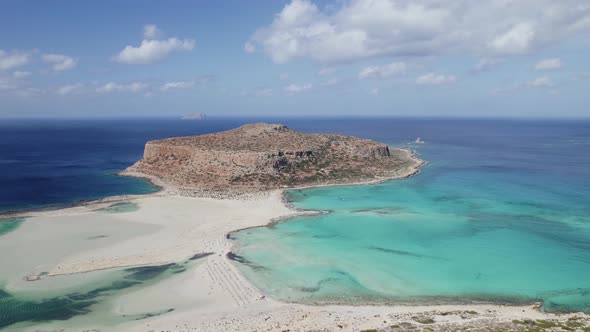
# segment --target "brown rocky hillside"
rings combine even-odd
[[[280,124],[255,123],[245,125],[235,129],[211,134],[173,138],[151,141],[146,144],[143,159],[130,167],[128,171],[157,177],[166,183],[183,188],[196,188],[217,191],[237,190],[241,191],[260,190],[307,185],[337,184],[369,181],[379,179],[400,177],[414,172],[422,161],[416,160],[408,150],[390,149],[387,145],[366,139],[334,134],[312,134],[296,132]]]

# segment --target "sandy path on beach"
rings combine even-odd
[[[167,195],[146,197],[132,201],[140,206],[138,211],[114,214],[90,211],[78,213],[78,218],[82,219],[98,214],[106,221],[115,218],[123,222],[152,226],[153,231],[147,234],[133,237],[101,247],[74,253],[67,256],[58,264],[49,271],[49,275],[72,274],[110,268],[151,264],[162,264],[182,261],[198,253],[211,252],[222,253],[229,248],[230,243],[224,239],[225,234],[233,230],[267,224],[273,218],[295,213],[282,204],[279,190],[268,194],[263,194],[256,200],[218,200],[207,198],[193,198]]]
[[[532,306],[466,305],[410,306],[351,306],[345,305],[313,306],[278,302],[269,298],[261,300],[262,295],[237,269],[226,256],[232,245],[225,235],[234,230],[265,225],[274,219],[298,214],[283,204],[281,190],[243,199],[220,199],[184,197],[172,194],[172,190],[166,189],[159,193],[141,197],[130,197],[118,200],[136,203],[140,209],[131,212],[111,213],[96,210],[118,201],[109,199],[67,209],[30,213],[28,221],[10,235],[13,244],[24,243],[34,234],[37,240],[47,244],[44,249],[50,260],[43,265],[51,275],[74,274],[118,267],[179,262],[199,253],[214,253],[198,263],[194,268],[145,288],[117,296],[105,304],[116,315],[130,315],[174,308],[172,312],[160,316],[129,322],[116,326],[88,326],[88,322],[78,327],[75,317],[71,322],[50,322],[49,327],[65,331],[76,331],[92,329],[104,331],[353,331],[378,328],[409,322],[415,323],[421,317],[432,319],[436,324],[427,326],[456,329],[466,324],[481,326],[520,319],[544,319],[557,317],[539,311]],[[62,234],[68,234],[67,239],[51,246]],[[404,176],[416,171],[417,167],[399,175]],[[38,331],[39,327],[32,327],[26,331]],[[98,239],[92,235],[109,235]],[[18,272],[25,273],[24,267],[25,263]],[[35,258],[39,263],[44,256]]]

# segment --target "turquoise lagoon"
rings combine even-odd
[[[373,185],[327,187],[289,191],[286,198],[300,209],[327,210],[327,214],[299,217],[272,226],[240,231],[231,236],[238,242],[239,267],[254,284],[267,294],[283,300],[302,302],[450,303],[475,301],[507,303],[527,303],[543,300],[545,311],[590,311],[590,132],[588,123],[546,122],[477,122],[453,123],[431,129],[425,145],[411,145],[429,162],[416,177]],[[394,137],[381,132],[380,140],[394,144],[405,145]]]

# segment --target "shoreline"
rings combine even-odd
[[[0,212],[0,219],[9,218],[34,216],[38,214],[80,207],[89,206],[105,203],[116,203],[156,195],[177,195],[185,197],[204,198],[218,198],[208,195],[198,196],[182,195],[179,193],[182,189],[162,181],[158,177],[132,170],[128,168],[112,175],[120,177],[132,177],[145,180],[158,190],[150,193],[140,194],[126,194],[109,196],[93,199],[83,199],[68,203],[60,203],[46,206],[11,210]],[[418,154],[415,150],[403,148],[394,148],[407,153],[408,158],[412,159],[415,163],[403,173],[380,179],[346,183],[321,184],[297,186],[264,190],[260,190],[256,192],[240,193],[218,193],[221,199],[233,199],[225,196],[236,196],[240,198],[255,197],[279,190],[285,193],[289,190],[300,190],[324,187],[370,185],[411,177],[420,173],[420,168],[428,163],[427,161],[417,158]],[[196,192],[200,188],[184,188]],[[286,202],[285,203],[291,208],[296,211],[300,211]]]
[[[65,210],[80,207],[111,203],[117,203],[160,194],[166,189],[163,185],[157,183],[156,177],[122,174],[126,171],[123,171],[112,175],[115,176],[126,176],[139,178],[147,182],[157,189],[153,192],[141,194],[125,194],[101,197],[94,199],[83,199],[68,203],[60,203],[37,207],[9,210],[0,212],[0,219],[19,217],[29,217],[44,213],[49,213],[54,211]]]
[[[234,250],[237,242],[230,237],[233,233],[247,229],[270,226],[303,215],[312,215],[330,212],[296,208],[286,197],[288,190],[300,190],[318,187],[357,185],[369,185],[408,177],[418,174],[425,161],[419,159],[415,151],[403,149],[415,163],[389,178],[362,182],[294,187],[262,192],[253,196],[234,198],[193,197],[180,195],[178,188],[158,182],[157,178],[126,170],[117,175],[147,178],[160,189],[156,192],[142,195],[124,195],[107,197],[61,209],[20,213],[29,214],[35,227],[41,227],[49,222],[58,223],[65,217],[95,216],[102,223],[103,219],[140,225],[156,225],[160,227],[145,234],[130,237],[106,246],[83,251],[60,259],[58,264],[48,271],[47,277],[85,273],[116,268],[148,266],[182,261],[198,253],[212,252],[194,272],[183,276],[183,283],[177,286],[194,305],[160,316],[138,321],[133,321],[103,329],[121,331],[169,330],[173,327],[194,328],[198,331],[284,330],[294,327],[291,331],[315,329],[353,331],[384,328],[391,325],[415,320],[415,315],[431,319],[442,326],[469,323],[486,324],[499,322],[509,324],[516,319],[565,319],[581,316],[588,320],[590,315],[574,313],[547,313],[542,311],[537,301],[516,304],[488,301],[421,301],[417,303],[385,302],[329,302],[311,303],[291,302],[267,297],[247,279],[227,255]],[[138,203],[140,210],[113,215],[96,212],[99,208],[126,201]],[[53,320],[54,325],[59,327],[62,322]],[[95,327],[80,323],[86,329]],[[167,293],[168,289],[161,288],[160,292]],[[465,314],[476,310],[478,314]],[[36,326],[29,331],[40,329]],[[79,331],[78,326],[71,331]]]

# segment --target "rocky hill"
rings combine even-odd
[[[407,150],[391,149],[386,145],[371,140],[336,134],[312,134],[296,132],[280,124],[255,123],[245,125],[235,129],[217,133],[194,136],[180,137],[151,141],[146,144],[143,158],[127,170],[127,174],[144,175],[155,177],[167,184],[180,188],[191,188],[215,191],[248,191],[314,185],[353,183],[406,176],[414,173],[421,162]]]

